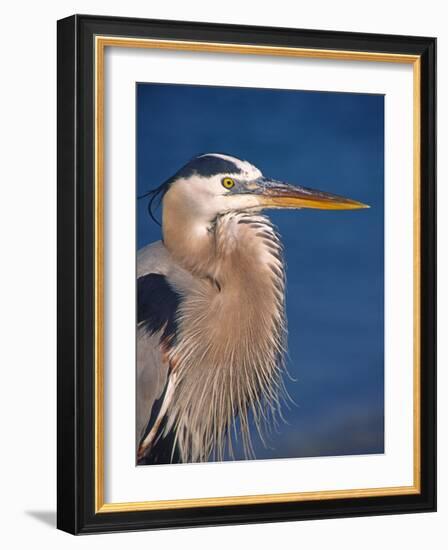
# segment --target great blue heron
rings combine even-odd
[[[150,197],[149,212],[156,197],[163,201],[162,228],[163,240],[149,245],[139,251],[137,264],[138,292],[136,427],[137,459],[140,464],[171,461],[190,462],[207,461],[211,456],[220,461],[227,450],[232,455],[232,430],[240,432],[246,458],[252,456],[249,423],[250,413],[262,437],[262,425],[277,415],[282,384],[286,328],[284,305],[285,276],[281,241],[275,227],[261,210],[276,208],[360,209],[367,207],[363,203],[323,192],[288,184],[264,177],[259,169],[247,162],[228,155],[210,153],[195,157],[164,184],[146,195]]]

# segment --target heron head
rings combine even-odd
[[[272,209],[284,208],[295,209],[308,208],[334,210],[346,210],[368,208],[368,206],[360,202],[325,192],[286,183],[265,177],[260,170],[248,162],[228,155],[213,153],[208,153],[194,158],[181,169],[159,189],[164,199],[164,204],[168,204],[176,212],[188,211],[189,215],[211,222],[218,215],[233,211]]]

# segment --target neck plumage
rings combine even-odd
[[[231,429],[238,417],[246,457],[253,455],[250,439],[248,413],[252,411],[256,426],[262,437],[264,423],[271,421],[278,411],[286,327],[284,312],[284,273],[281,243],[275,230],[268,218],[258,213],[235,212],[225,214],[205,225],[176,218],[176,232],[164,224],[164,243],[178,263],[192,274],[197,282],[194,287],[183,291],[183,298],[178,317],[179,335],[170,353],[170,358],[176,383],[173,398],[168,415],[167,431],[174,426],[181,457],[184,462],[206,461],[212,455],[214,459],[222,460],[226,449],[232,455]]]

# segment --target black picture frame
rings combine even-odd
[[[196,526],[250,523],[436,511],[436,209],[436,38],[261,27],[77,15],[58,21],[58,128],[58,387],[57,413],[58,419],[57,528],[74,534]],[[322,500],[151,510],[100,512],[95,511],[95,473],[94,308],[95,215],[94,72],[94,40],[97,35],[284,47],[414,55],[420,58],[421,84],[420,138],[421,148],[420,166],[421,266],[420,363],[420,424],[421,428],[420,449],[421,469],[420,492],[416,494],[376,496]]]

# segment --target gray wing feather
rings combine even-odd
[[[167,382],[168,374],[168,364],[162,360],[162,355],[160,349],[160,333],[149,335],[145,329],[137,328],[137,361],[136,384],[136,446],[138,446],[144,434],[151,416],[151,412],[154,404],[162,395]]]
[[[181,295],[192,281],[191,275],[175,263],[162,242],[158,241],[141,249],[137,254],[138,316],[137,336],[136,407],[136,445],[138,446],[148,426],[154,404],[162,396],[168,380],[169,368],[168,362],[163,360],[163,353],[161,347],[161,342],[169,343],[169,339],[174,336],[176,309]]]

